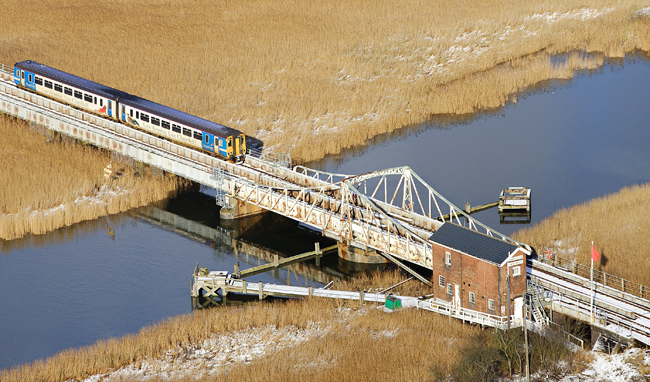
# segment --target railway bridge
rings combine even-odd
[[[528,245],[516,241],[481,223],[446,199],[407,166],[358,175],[333,174],[298,166],[292,169],[286,157],[267,152],[247,154],[245,162],[235,164],[145,133],[127,126],[77,109],[16,87],[12,80],[13,73],[11,67],[0,65],[0,112],[5,113],[158,168],[217,190],[217,201],[232,219],[268,210],[298,221],[338,241],[341,249],[350,251],[375,252],[394,262],[427,284],[431,282],[412,269],[411,263],[430,270],[434,268],[432,235],[448,220],[472,230],[512,245],[530,250]],[[527,295],[529,310],[525,317],[544,326],[550,321],[543,315],[547,309],[584,319],[584,285],[578,290],[566,283],[585,283],[573,277],[562,277],[566,271],[558,267],[533,261],[527,268],[527,275],[531,282]],[[593,323],[611,332],[629,332],[627,336],[650,345],[650,303],[643,294],[633,308],[622,307],[608,299],[612,292],[605,288],[597,288],[595,303],[600,320]],[[474,312],[467,317],[478,317],[475,322],[485,322],[486,313]],[[455,308],[451,305],[444,309],[451,315]],[[541,273],[552,275],[544,278]]]

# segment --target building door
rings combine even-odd
[[[457,308],[460,308],[461,306],[460,287],[460,285],[454,285],[454,303]]]
[[[519,297],[514,299],[514,313],[513,311],[514,319],[515,321],[523,319],[522,318],[523,298],[524,297]]]

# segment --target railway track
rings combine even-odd
[[[607,331],[629,339],[633,339],[650,346],[650,301],[603,285],[595,282],[593,315],[591,305],[592,293],[590,280],[574,274],[566,270],[554,267],[539,261],[534,260],[528,264],[527,271],[531,282],[538,288],[542,290],[542,296],[546,302],[550,303],[553,311],[560,312],[586,322],[591,322],[593,316],[593,325]]]

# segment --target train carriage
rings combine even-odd
[[[85,110],[104,116],[189,146],[216,154],[234,161],[243,160],[246,153],[246,141],[248,137],[254,148],[260,150],[262,145],[260,141],[246,136],[239,131],[186,113],[56,69],[30,60],[16,63],[14,69],[14,81],[17,85]]]

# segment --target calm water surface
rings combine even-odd
[[[381,144],[345,154],[342,158],[329,158],[320,165],[328,171],[349,174],[358,174],[391,167],[409,166],[434,188],[461,209],[467,202],[474,206],[496,201],[501,190],[510,186],[526,186],[532,189],[532,222],[538,222],[560,209],[617,191],[626,186],[648,182],[650,178],[650,69],[647,62],[640,60],[606,66],[599,74],[579,76],[566,85],[531,94],[497,113],[480,117],[468,123],[441,128],[434,123]],[[522,225],[500,224],[497,209],[491,209],[472,216],[500,232],[510,234]]]
[[[650,149],[649,107],[650,67],[646,62],[638,61],[607,67],[598,75],[578,77],[567,86],[560,86],[520,98],[518,104],[462,124],[441,128],[435,123],[417,127],[356,152],[345,153],[343,158],[330,158],[320,163],[318,167],[336,172],[353,174],[406,165],[410,166],[434,188],[460,207],[466,202],[476,205],[495,201],[501,189],[510,186],[527,186],[533,189],[533,222],[537,222],[561,208],[577,204],[650,179]],[[0,257],[0,369],[52,355],[62,349],[91,344],[97,340],[136,332],[144,326],[190,310],[190,275],[197,262],[211,269],[232,270],[237,259],[232,248],[222,243],[217,245],[178,234],[172,228],[149,223],[132,214],[122,214],[109,220],[116,233],[115,241],[107,237],[105,220],[81,224],[31,241],[0,242],[3,253]],[[268,218],[244,235],[248,241],[289,254],[311,250],[314,242],[323,238],[282,219]],[[218,213],[213,201],[196,194],[172,202],[167,209],[218,228]],[[500,225],[496,209],[475,215],[479,220],[503,233],[510,233],[520,225]],[[282,282],[292,275],[270,273],[257,276],[255,280]],[[336,273],[336,262],[329,269]]]

